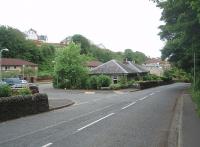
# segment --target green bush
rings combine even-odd
[[[31,95],[32,94],[30,89],[28,88],[21,88],[23,89],[19,89],[18,92],[19,95],[24,95],[22,96],[27,95]]]
[[[98,87],[98,77],[96,76],[91,76],[88,80],[88,88],[95,89],[99,88]]]
[[[7,97],[11,96],[12,92],[12,91],[10,86],[5,84],[6,85],[0,85],[0,97]]]
[[[122,87],[127,87],[127,77],[126,76],[122,76],[121,78],[120,76],[119,83]]]
[[[99,77],[98,75],[98,85],[99,89],[101,87],[109,87],[111,83],[111,78],[108,76],[104,75],[100,75]]]
[[[130,87],[135,83],[135,80],[131,80],[127,82],[129,88]]]
[[[115,90],[121,89],[121,85],[119,84],[112,84],[108,87],[110,87],[110,89]]]
[[[160,80],[160,77],[152,74],[147,74],[149,75],[145,75],[143,78],[144,81],[151,81],[156,80]]]

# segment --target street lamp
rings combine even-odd
[[[9,49],[5,48],[3,49],[1,49],[0,52],[0,80],[2,80],[2,72],[1,74],[2,70],[1,68],[2,62],[1,64],[2,60],[1,62],[2,54],[2,52],[5,51],[9,51]]]

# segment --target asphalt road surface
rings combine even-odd
[[[14,120],[0,123],[0,146],[3,147],[79,147],[164,147],[166,144],[170,126],[177,98],[181,96],[182,91],[188,88],[189,85],[184,83],[178,83],[170,85],[164,86],[149,89],[135,92],[122,92],[106,94],[77,94],[78,96],[74,99],[78,102],[73,106],[53,111],[35,115],[21,118]],[[69,93],[65,96],[68,97]]]

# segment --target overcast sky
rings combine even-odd
[[[139,51],[144,53],[148,56],[155,57],[160,57],[160,51],[164,44],[160,39],[158,35],[159,31],[158,26],[163,23],[159,21],[161,14],[161,10],[155,6],[156,5],[148,0],[0,0],[1,5],[0,12],[0,25],[7,25],[18,29],[24,32],[31,28],[35,29],[39,35],[48,35],[48,42],[59,42],[68,36],[75,34],[80,34],[86,37],[94,43],[97,44],[102,44],[113,51],[123,51],[128,48],[134,51]]]

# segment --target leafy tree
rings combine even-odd
[[[130,49],[126,49],[124,52],[124,59],[127,59],[129,61],[134,61],[139,64],[144,63],[147,58],[145,54],[141,52],[135,51],[137,52],[134,52]]]
[[[75,44],[80,44],[81,49],[80,53],[83,54],[87,54],[90,47],[90,43],[88,39],[85,37],[79,34],[76,34],[72,36],[71,39]]]
[[[44,44],[39,48],[40,54],[39,67],[40,73],[44,73],[45,72],[51,74],[53,73],[53,70],[54,64],[53,64],[55,56],[55,51],[56,51],[54,46],[45,44]]]
[[[192,72],[193,62],[192,57],[193,59],[193,52],[196,52],[197,56],[200,52],[200,50],[197,49],[200,47],[199,38],[200,40],[200,27],[198,15],[197,10],[194,10],[196,5],[195,4],[197,3],[192,3],[192,1],[184,0],[179,0],[175,1],[171,0],[166,0],[168,1],[158,1],[157,3],[159,8],[163,9],[161,20],[162,20],[166,23],[165,24],[160,26],[161,31],[160,34],[161,39],[166,41],[166,44],[162,50],[162,57],[163,59],[167,58],[178,67],[180,67],[190,72]],[[199,65],[199,62],[196,64]]]
[[[86,67],[84,67],[85,63],[85,57],[84,55],[80,55],[80,46],[75,44],[72,42],[66,47],[62,49],[58,50],[57,55],[55,59],[54,76],[54,87],[65,88],[82,88],[84,85],[86,81],[87,75],[88,77],[88,72]]]
[[[134,54],[132,50],[130,49],[126,49],[124,52],[124,58],[125,58],[129,61],[133,61],[133,55],[134,57],[133,53]]]
[[[8,48],[9,50],[9,52],[5,52],[2,57],[17,58],[23,59],[37,63],[38,60],[40,55],[38,49],[36,45],[33,41],[25,39],[25,35],[23,33],[16,29],[9,27],[4,26],[0,26],[0,48]]]

